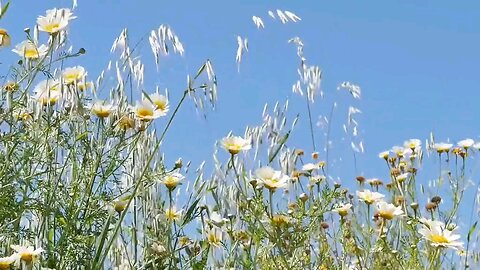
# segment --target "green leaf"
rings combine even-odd
[[[194,214],[196,210],[196,207],[201,198],[197,198],[191,205],[187,211],[184,217],[182,225],[183,226],[187,224],[194,218]]]
[[[10,3],[11,2],[7,2],[7,4],[3,7],[2,8],[0,12],[0,19],[5,15],[9,7]]]
[[[472,226],[469,231],[467,237],[467,241],[469,242],[471,238],[471,236],[475,230],[478,222],[477,220]]]
[[[269,157],[269,163],[271,163],[275,158],[278,154],[280,150],[284,145],[288,139],[290,132],[290,130],[281,140],[278,146],[275,150]]]

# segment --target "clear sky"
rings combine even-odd
[[[169,161],[182,157],[198,165],[200,161],[210,159],[214,143],[231,130],[237,134],[242,134],[246,125],[260,124],[263,104],[290,99],[292,115],[299,112],[301,120],[290,144],[307,149],[310,145],[304,99],[291,92],[291,86],[297,79],[296,69],[298,64],[295,47],[286,41],[296,35],[303,39],[308,63],[320,66],[324,73],[322,85],[326,100],[317,99],[313,107],[314,120],[328,111],[333,100],[339,102],[338,112],[334,113],[333,152],[349,160],[349,144],[341,141],[341,125],[345,122],[348,105],[353,104],[363,112],[358,119],[366,153],[359,156],[359,173],[365,173],[367,177],[387,177],[386,170],[376,154],[410,138],[418,138],[424,141],[432,130],[438,141],[456,141],[466,138],[480,139],[478,66],[480,62],[480,2],[476,1],[265,1],[173,1],[148,0],[142,1],[107,0],[85,1],[79,0],[79,5],[73,13],[79,17],[70,24],[70,40],[75,49],[84,47],[88,53],[71,64],[86,66],[91,79],[95,79],[108,62],[111,44],[124,27],[128,27],[134,43],[162,24],[170,25],[184,44],[187,55],[163,57],[159,73],[155,72],[148,41],[140,48],[145,62],[150,63],[145,78],[147,92],[152,92],[156,85],[170,90],[173,105],[184,88],[187,74],[194,74],[204,59],[211,59],[216,70],[219,83],[219,102],[215,111],[210,113],[206,120],[196,113],[192,103],[188,104],[180,114],[163,147]],[[22,29],[33,26],[37,16],[54,7],[71,7],[71,1],[47,1],[15,0],[0,27],[7,28],[12,36],[12,45],[24,40]],[[275,9],[290,10],[302,18],[300,23],[283,25],[270,19],[266,11]],[[337,92],[336,87],[343,81],[350,81],[362,87],[362,101],[353,101],[347,94]],[[235,63],[236,35],[248,38],[250,47],[238,71]],[[352,160],[338,163],[336,169],[331,171],[345,182],[353,181]],[[14,53],[3,49],[0,53],[1,70],[16,59]],[[265,29],[257,30],[251,19],[252,14],[264,18]],[[324,144],[323,131],[316,127],[317,142]]]

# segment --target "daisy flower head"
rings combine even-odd
[[[165,112],[161,110],[157,110],[155,106],[150,102],[147,100],[141,100],[143,101],[138,101],[133,109],[133,111],[137,119],[144,121],[150,121],[166,115],[166,112]]]
[[[459,241],[460,235],[454,233],[454,230],[450,230],[446,228],[444,223],[439,221],[435,221],[423,219],[422,226],[423,227],[419,229],[419,233],[423,236],[423,238],[430,242],[430,245],[436,247],[442,247],[451,248],[457,250],[461,250],[463,247],[463,242]]]
[[[45,106],[48,105],[53,105],[62,97],[61,92],[59,88],[59,84],[57,80],[49,79],[51,80],[45,80],[41,82],[36,86],[34,90],[35,94],[35,99],[41,104]]]
[[[0,47],[6,47],[11,45],[11,39],[6,29],[0,28]]]
[[[12,264],[13,264],[20,259],[18,257],[16,254],[6,257],[4,257],[0,258],[0,270],[6,270],[11,269]]]
[[[447,143],[436,143],[433,145],[433,149],[435,149],[439,154],[442,153],[448,153],[453,146],[453,144]]]
[[[44,252],[44,249],[40,248],[35,249],[33,246],[29,246],[11,245],[11,248],[16,252],[18,260],[20,260],[28,264],[34,263],[38,263],[41,253]]]
[[[207,231],[207,240],[210,245],[214,247],[220,247],[223,239],[223,235],[222,231],[218,228],[217,227],[213,227]]]
[[[251,145],[250,141],[238,136],[230,136],[222,139],[221,142],[222,147],[226,150],[231,154],[233,155],[237,154],[241,151],[245,151],[251,149]]]
[[[462,140],[457,143],[458,146],[463,148],[466,149],[467,149],[473,146],[475,143],[473,139],[468,138],[463,140]]]
[[[309,163],[307,163],[302,166],[302,171],[313,172],[311,171],[316,170],[320,168],[321,167],[317,164]]]
[[[25,40],[20,43],[16,45],[14,49],[11,50],[21,57],[23,57],[27,59],[37,59],[43,57],[47,54],[48,50],[48,47],[43,44],[39,46],[33,42],[29,40]]]
[[[407,148],[412,149],[410,150],[414,151],[419,148],[420,148],[421,144],[421,141],[418,139],[410,139],[404,142],[404,147]]]
[[[392,204],[388,203],[384,201],[378,201],[376,205],[377,212],[378,216],[386,220],[390,220],[396,217],[403,215],[405,213],[401,210],[401,206],[396,206]]]
[[[170,173],[163,177],[162,182],[170,191],[176,188],[185,177],[181,174],[179,173]]]
[[[39,16],[37,19],[38,30],[46,32],[50,34],[54,34],[67,28],[69,21],[76,18],[73,14],[70,9],[64,8],[60,9],[54,8],[56,9],[51,9],[46,11],[46,16]]]
[[[210,213],[209,220],[211,223],[218,227],[222,227],[225,223],[229,221],[228,219],[222,217],[218,212],[214,211]]]
[[[352,208],[352,204],[348,203],[346,204],[345,204],[332,210],[332,212],[336,212],[337,213],[342,217],[346,216],[348,213],[348,211]]]
[[[382,194],[377,192],[373,192],[369,190],[364,190],[362,191],[356,191],[356,194],[359,199],[359,200],[363,201],[367,204],[369,205],[379,201],[383,199],[386,196]]]
[[[105,104],[105,102],[103,101],[97,101],[92,105],[91,109],[92,113],[94,113],[97,117],[101,118],[105,118],[109,116],[115,111],[116,108],[117,107],[111,104]]]
[[[66,84],[72,84],[83,81],[87,75],[87,73],[84,68],[85,67],[79,66],[73,66],[75,67],[70,67],[65,69],[62,73],[62,75],[63,79]]]
[[[388,159],[390,152],[389,150],[385,151],[384,151],[380,153],[379,153],[378,157],[383,159],[388,160]]]
[[[176,206],[172,206],[172,207],[166,209],[165,212],[165,216],[168,221],[176,221],[180,220],[180,219],[182,215],[182,210],[178,210],[177,212]]]
[[[155,110],[159,110],[160,111],[165,115],[169,110],[169,102],[167,97],[158,93],[155,93],[149,96],[149,97],[154,106],[155,106]]]
[[[264,167],[260,168],[255,171],[255,175],[258,181],[266,188],[273,192],[278,188],[284,188],[288,183],[289,176],[283,175],[281,171],[277,171],[272,168],[268,166]]]

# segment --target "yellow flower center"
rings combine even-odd
[[[179,181],[178,180],[177,178],[173,177],[167,177],[164,181],[165,186],[170,190],[172,190],[177,186]]]
[[[33,48],[29,49],[25,49],[24,52],[24,57],[27,58],[37,58],[39,57],[39,53],[38,53],[37,49]]]
[[[60,25],[59,23],[52,23],[45,25],[44,28],[46,32],[52,33],[57,32]]]
[[[215,246],[219,246],[220,244],[220,240],[215,233],[211,232],[208,235],[208,242],[213,245]]]
[[[137,112],[137,115],[141,118],[147,118],[153,116],[153,110],[146,108],[138,108],[136,114]]]
[[[173,209],[167,209],[165,214],[168,221],[169,220],[176,220],[181,216]]]
[[[159,110],[164,111],[166,108],[166,103],[161,101],[155,101],[154,103]]]
[[[432,235],[431,238],[432,242],[439,243],[449,243],[449,241],[445,236],[441,235]]]
[[[5,270],[10,269],[10,267],[11,263],[7,262],[0,262],[0,268],[1,270]]]
[[[99,117],[103,118],[107,117],[111,114],[110,110],[103,108],[105,107],[99,107],[101,108],[97,108],[92,111]]]
[[[338,211],[339,215],[343,217],[347,215],[348,214],[348,210],[344,209],[339,209]]]
[[[379,212],[378,215],[383,218],[387,220],[389,220],[393,219],[394,216],[393,213],[389,212]]]
[[[119,124],[120,128],[124,130],[127,130],[134,127],[135,124],[133,119],[127,116],[120,119]]]
[[[54,105],[58,100],[58,98],[56,97],[50,97],[50,98],[45,96],[43,97],[41,97],[39,101],[40,101],[41,104],[45,106],[48,105]]]
[[[31,253],[24,253],[20,254],[21,261],[22,260],[28,263],[32,262],[33,258],[33,254]]]

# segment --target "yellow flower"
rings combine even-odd
[[[46,55],[48,51],[48,47],[42,44],[43,45],[37,46],[36,44],[29,40],[25,40],[20,43],[16,45],[15,49],[11,50],[16,53],[21,57],[25,57],[27,59],[37,59]]]
[[[182,215],[182,210],[177,211],[175,206],[173,206],[165,210],[165,215],[167,220],[172,221],[176,221],[180,219]]]
[[[243,151],[251,149],[251,145],[249,141],[238,136],[232,136],[230,137],[226,137],[221,140],[221,144],[225,150],[227,150],[230,154],[234,155],[240,153],[238,152]]]
[[[10,46],[11,42],[10,36],[9,35],[7,31],[7,30],[0,28],[0,47],[3,47]]]
[[[65,29],[68,26],[69,20],[76,18],[70,10],[71,9],[58,9],[53,9],[46,11],[46,16],[39,16],[37,20],[38,30],[53,34]]]

